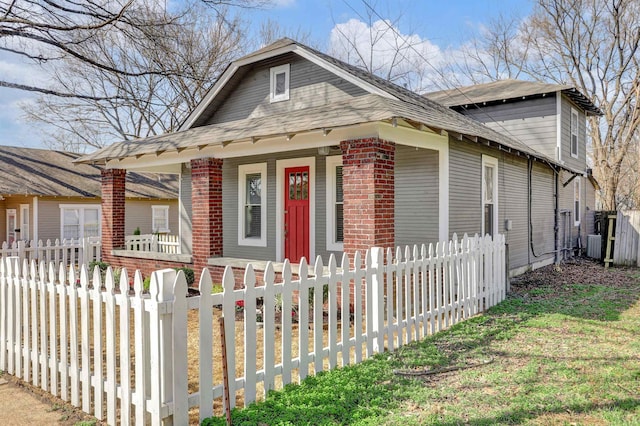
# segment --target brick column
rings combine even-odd
[[[113,249],[119,249],[124,248],[125,242],[125,192],[126,170],[120,169],[108,169],[101,172],[102,185],[101,190],[102,194],[101,207],[102,253],[103,258],[109,258]]]
[[[199,278],[200,270],[207,266],[207,260],[211,257],[222,256],[223,239],[222,228],[222,159],[207,158],[191,160],[192,178],[192,251],[194,270]]]
[[[363,258],[367,249],[374,246],[385,247],[393,247],[395,242],[394,227],[394,207],[395,185],[394,181],[395,153],[395,144],[378,138],[367,138],[341,142],[343,165],[344,224],[344,251],[352,257],[356,251],[361,251]]]

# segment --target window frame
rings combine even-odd
[[[571,108],[570,119],[570,141],[569,139],[570,147],[570,153],[571,157],[575,158],[579,158],[579,113],[575,108]],[[575,153],[574,150],[574,146],[573,141],[574,135],[576,140],[575,147]],[[575,118],[575,128],[574,125],[574,116]]]
[[[20,215],[19,224],[18,228],[20,229],[20,240],[30,240],[30,204],[20,204]],[[26,216],[26,224],[24,220]]]
[[[266,233],[267,229],[267,162],[241,165],[238,166],[238,245],[243,246],[266,247],[267,243]],[[261,184],[261,197],[260,201],[261,215],[260,238],[250,237],[245,237],[244,227],[246,222],[245,218],[246,192],[246,183],[247,175],[260,174]]]
[[[60,214],[60,239],[64,240],[64,214],[65,210],[78,210],[79,224],[79,239],[85,238],[85,230],[86,226],[85,215],[85,210],[96,210],[98,219],[97,228],[97,237],[101,237],[101,204],[59,204]]]
[[[485,225],[485,206],[486,202],[485,193],[486,184],[485,179],[485,168],[489,167],[493,168],[493,198],[492,202],[493,208],[493,236],[499,233],[498,225],[499,205],[498,197],[499,193],[498,183],[499,165],[498,158],[482,154],[481,182],[481,229],[483,238],[486,234]]]
[[[574,227],[578,227],[581,223],[582,201],[582,192],[581,190],[582,186],[580,177],[575,177],[574,182],[573,189],[574,187],[573,205],[574,223]]]
[[[152,229],[152,233],[170,233],[169,222],[169,207],[171,206],[165,205],[152,205],[152,219],[151,223]],[[155,222],[156,220],[156,212],[162,212],[166,222],[166,228],[158,229],[157,230]]]
[[[270,68],[270,102],[273,103],[289,100],[290,96],[290,63]],[[284,73],[285,77],[285,89],[284,93],[280,94],[276,94],[276,79],[278,75]]]
[[[336,202],[336,170],[338,166],[343,166],[342,155],[326,156],[326,159],[326,238],[326,243],[327,251],[344,251],[344,242],[336,241],[336,231],[337,227],[335,210]],[[343,221],[344,219],[344,209],[343,211]]]

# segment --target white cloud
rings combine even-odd
[[[276,8],[286,8],[295,5],[297,0],[273,0],[272,3]]]

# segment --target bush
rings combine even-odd
[[[186,267],[183,267],[179,268],[175,268],[176,272],[182,271],[184,272],[187,283],[188,286],[192,286],[195,280],[195,275],[193,269]]]
[[[136,227],[134,231],[133,230],[133,235],[141,235],[141,231],[139,227]]]
[[[96,266],[98,266],[103,277],[106,272],[107,268],[110,266],[109,263],[100,261],[95,261],[95,260],[90,262],[88,268],[91,275]]]
[[[143,291],[145,292],[149,292],[150,286],[151,276],[144,278],[143,283]]]

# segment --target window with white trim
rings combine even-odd
[[[275,102],[284,101],[289,99],[290,71],[290,64],[287,64],[270,68],[270,102]]]
[[[578,155],[578,143],[579,137],[578,139],[579,131],[579,116],[577,110],[572,108],[571,111],[571,156],[577,159]]]
[[[266,208],[267,166],[266,162],[257,164],[241,165],[238,169],[238,201],[239,217],[238,226],[238,244],[241,245],[266,247]]]
[[[25,240],[30,240],[30,217],[29,210],[30,212],[29,204],[21,204],[20,207],[20,239]]]
[[[579,226],[581,222],[581,181],[579,176],[574,179],[574,204],[573,208],[574,220],[574,226]]]
[[[163,205],[152,205],[152,233],[170,233],[169,224],[169,206]]]
[[[483,154],[482,159],[482,236],[487,234],[494,236],[498,231],[498,159]]]
[[[72,205],[60,204],[61,217],[60,215],[61,231],[60,235],[62,239],[75,239],[87,237],[93,237],[100,236],[101,229],[100,222],[100,213],[101,209],[100,205]]]
[[[326,227],[327,251],[343,251],[343,207],[344,203],[343,198],[342,159],[341,155],[332,156],[326,157],[326,189],[327,193],[326,212],[327,222]]]

